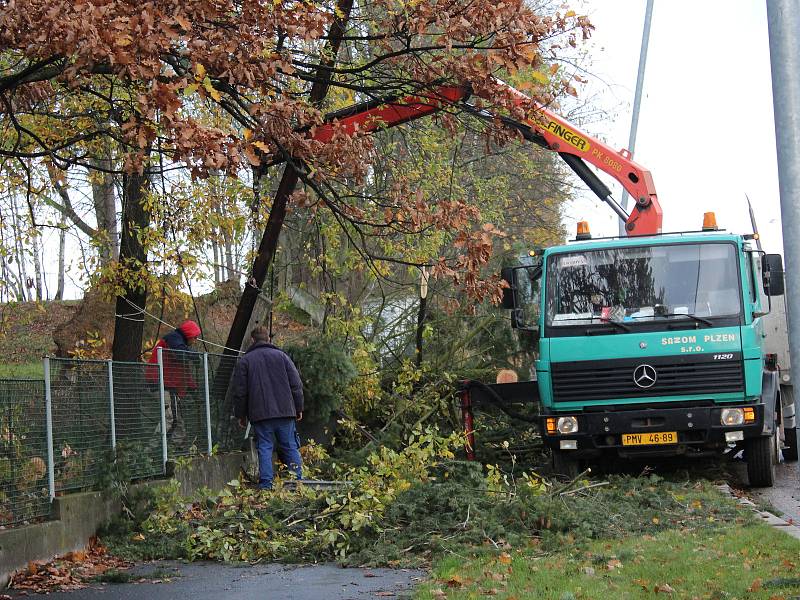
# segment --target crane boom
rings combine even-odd
[[[363,132],[373,132],[433,114],[452,106],[459,106],[482,118],[496,120],[520,132],[524,138],[557,153],[600,199],[607,203],[625,223],[627,235],[653,235],[661,232],[663,215],[650,171],[632,160],[631,152],[624,149],[616,151],[602,141],[587,134],[565,119],[543,106],[536,104],[535,118],[520,121],[475,107],[467,102],[473,91],[464,86],[442,85],[419,94],[389,97],[358,104],[327,114],[323,124],[312,129],[309,135],[315,140],[328,144],[337,130],[351,136]],[[585,163],[589,162],[619,182],[636,201],[633,211],[628,215],[613,198],[610,190]],[[500,80],[496,80],[497,85],[511,91],[518,105],[530,105],[533,101],[526,95]],[[283,161],[275,159],[271,164]]]

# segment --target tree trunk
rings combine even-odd
[[[13,287],[12,276],[13,278],[13,271],[11,271],[7,263],[5,254],[0,253],[0,277],[2,277],[2,281],[0,281],[0,302],[6,302],[10,301]],[[0,247],[5,247],[6,241],[5,228],[4,230],[2,219],[0,219]]]
[[[57,289],[55,297],[55,300],[63,300],[65,283],[65,251],[66,229],[66,221],[63,215],[60,223],[59,242],[58,275]]]
[[[224,353],[233,355],[240,348],[245,337],[247,327],[270,265],[274,256],[283,223],[285,219],[288,200],[298,180],[298,175],[294,169],[287,166],[282,179],[270,212],[266,227],[254,261],[250,276],[246,282],[225,346]]]
[[[219,245],[216,239],[216,235],[214,235],[211,240],[211,243],[213,255],[213,269],[214,275],[215,287],[218,287],[222,280],[224,280],[220,277],[221,263]]]
[[[235,270],[234,263],[231,236],[229,232],[223,229],[224,248],[225,256],[225,264],[227,275],[224,279],[227,281],[233,278]]]
[[[144,207],[145,194],[149,184],[149,175],[135,173],[123,176],[123,198],[122,233],[119,258],[122,268],[132,272],[133,278],[126,279],[125,292],[116,298],[114,339],[112,349],[112,358],[116,361],[138,362],[140,358],[144,324],[144,312],[147,296],[145,277],[147,266],[147,253],[140,240],[137,231],[148,227],[150,223],[150,214]]]
[[[22,233],[17,213],[18,207],[15,196],[12,193],[12,232],[14,240],[15,250],[15,257],[18,279],[18,300],[24,302],[28,300],[27,286],[28,282],[27,273],[25,263],[24,248],[22,238]]]
[[[277,191],[250,275],[247,280],[225,346],[225,354],[235,354],[242,344],[257,299],[275,253],[286,214],[287,204],[299,178],[298,174],[290,164],[285,169]],[[325,62],[329,68],[335,64],[345,27],[353,4],[353,0],[338,0],[336,13],[337,17],[330,26],[328,37],[328,58]],[[315,80],[310,92],[310,101],[317,106],[326,96],[330,85],[331,71],[320,67],[315,74]],[[254,178],[254,186],[258,195],[254,196],[254,210],[258,208],[260,201],[261,176]]]
[[[35,272],[35,282],[36,298],[40,303],[43,299],[43,277],[42,266],[40,258],[40,246],[38,232],[35,232],[31,239],[31,246]]]
[[[91,172],[92,194],[97,224],[97,240],[101,264],[108,264],[111,260],[119,258],[118,238],[114,178],[112,174],[104,172],[100,169],[110,170],[112,164],[110,159],[99,159],[92,162],[99,169]]]

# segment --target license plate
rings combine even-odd
[[[649,445],[672,444],[676,444],[678,440],[677,432],[649,432],[639,434],[627,433],[622,435],[622,443],[624,446],[637,445]]]

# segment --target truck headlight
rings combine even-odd
[[[726,408],[721,411],[721,424],[727,426],[735,426],[743,424],[745,420],[743,408]]]
[[[576,418],[571,416],[565,417],[559,417],[557,423],[557,430],[562,434],[569,434],[574,433],[578,431],[578,423]]]

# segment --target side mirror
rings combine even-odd
[[[504,287],[502,291],[502,296],[501,307],[505,309],[512,309],[512,327],[516,327],[514,320],[515,318],[513,311],[515,307],[515,302],[514,295],[516,287],[515,282],[515,269],[512,267],[504,267],[501,271],[501,279],[507,283],[507,287]]]
[[[784,293],[784,272],[781,254],[765,254],[762,259],[762,265],[764,281],[763,280],[764,292],[769,296],[782,296]]]

